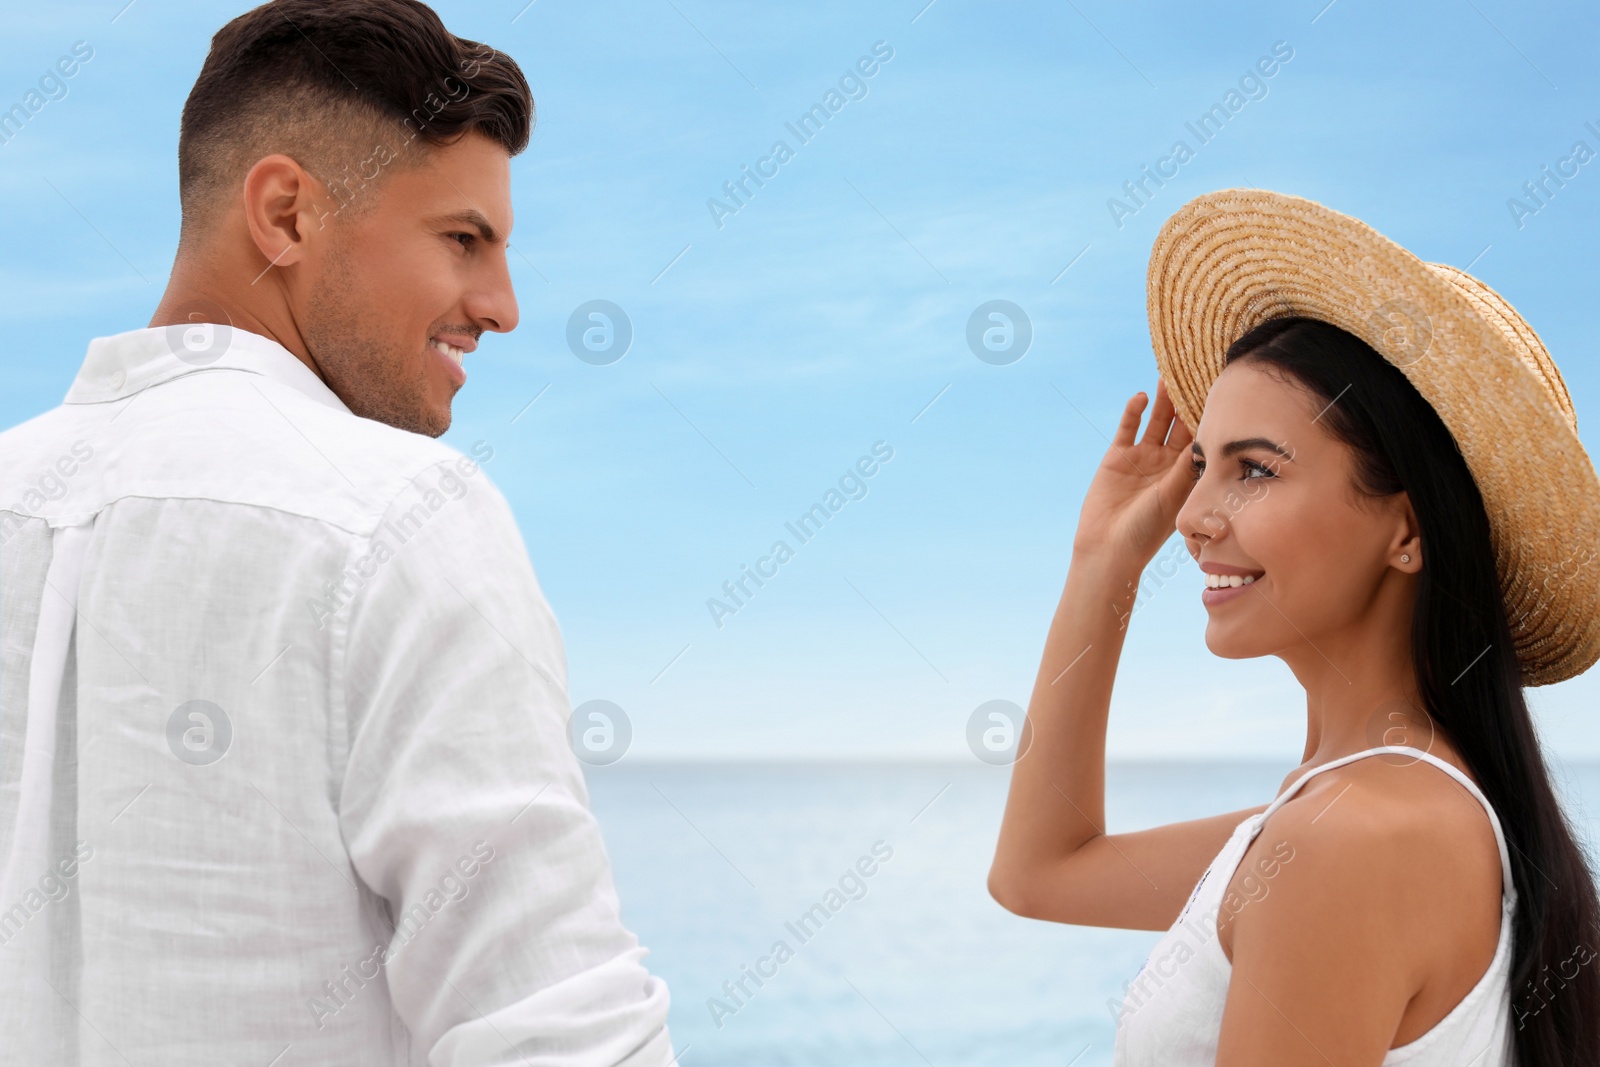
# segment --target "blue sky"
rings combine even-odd
[[[1520,228],[1506,202],[1581,139],[1600,150],[1594,10],[1482,0],[1380,6],[1364,0],[1228,4],[894,2],[745,5],[693,0],[437,3],[450,29],[514,55],[532,83],[540,118],[529,150],[513,162],[520,328],[474,353],[447,441],[493,443],[489,473],[510,499],[567,641],[573,701],[614,700],[633,720],[633,756],[965,757],[966,718],[985,700],[1025,701],[1066,568],[1078,505],[1121,402],[1155,383],[1144,302],[1145,259],[1160,222],[1194,194],[1246,184],[1304,195],[1364,219],[1427,259],[1465,266],[1507,296],[1539,331],[1563,370],[1591,447],[1600,408],[1593,273],[1600,163],[1590,163]],[[0,49],[0,107],[16,102],[79,40],[94,55],[0,152],[3,349],[0,424],[11,425],[60,402],[92,337],[144,326],[160,295],[177,244],[177,120],[212,33],[247,4],[112,0],[11,11]],[[1302,696],[1279,662],[1219,662],[1204,650],[1198,584],[1187,567],[1135,615],[1114,704],[1109,746],[1115,756],[1259,755],[1298,760],[1304,727]],[[879,442],[893,451],[852,499],[719,629],[706,604]],[[1566,757],[1600,756],[1600,684],[1592,676],[1533,693],[1546,737]],[[972,310],[995,298],[1020,305],[1034,329],[1027,355],[1001,367],[977,360],[965,339]],[[592,366],[567,349],[567,317],[597,298],[623,307],[635,336],[620,362]],[[1201,147],[1186,128],[1277,45],[1293,52],[1217,136]],[[1119,227],[1106,203],[1182,138],[1197,150],[1174,177]],[[806,144],[786,129],[877,47],[892,53]],[[719,227],[707,203],[782,138],[794,154]]]

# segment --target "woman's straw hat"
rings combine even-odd
[[[1228,346],[1264,320],[1293,315],[1319,319],[1356,335],[1401,369],[1448,426],[1480,489],[1490,521],[1502,593],[1525,686],[1553,683],[1578,675],[1600,659],[1600,480],[1577,435],[1575,413],[1564,382],[1537,334],[1497,293],[1460,269],[1424,262],[1364,223],[1309,200],[1256,189],[1230,189],[1199,196],[1167,220],[1154,242],[1147,278],[1148,309],[1154,353],[1180,419],[1195,429]]]

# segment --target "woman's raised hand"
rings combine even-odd
[[[1148,397],[1140,392],[1128,400],[1108,450],[1092,480],[1085,498],[1073,544],[1074,552],[1141,571],[1174,530],[1177,514],[1191,489],[1190,459],[1191,431],[1177,416],[1164,382],[1159,380],[1155,400],[1144,434],[1136,438]]]
[[[1074,924],[1157,930],[1172,926],[1190,889],[1246,812],[1130,833],[1107,835],[1105,807],[1105,750],[1111,697],[1141,572],[1171,533],[1191,486],[1191,432],[1176,416],[1165,387],[1158,384],[1153,406],[1143,392],[1128,401],[1110,447],[1086,492],[1064,588],[1047,636],[1027,714],[1033,743],[1016,763],[988,887],[997,901],[1016,914]],[[1147,406],[1151,419],[1141,439],[1138,425]]]

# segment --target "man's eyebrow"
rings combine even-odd
[[[1272,452],[1284,459],[1293,462],[1293,452],[1265,437],[1253,437],[1229,442],[1222,447],[1221,455],[1225,460],[1245,451],[1256,450],[1263,450]],[[1204,458],[1204,451],[1197,440],[1191,443],[1191,451],[1193,455]]]
[[[483,240],[491,244],[499,243],[503,237],[482,212],[475,209],[468,210],[432,217],[426,221],[431,224],[455,223],[475,227]]]

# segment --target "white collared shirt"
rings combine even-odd
[[[659,1067],[670,1062],[666,985],[645,970],[638,940],[622,926],[608,861],[568,742],[565,649],[506,502],[480,466],[494,451],[481,441],[470,458],[437,440],[354,415],[303,362],[274,341],[242,330],[199,326],[143,329],[94,340],[63,405],[0,435],[0,1060],[39,1065],[529,1065],[533,1067]]]

